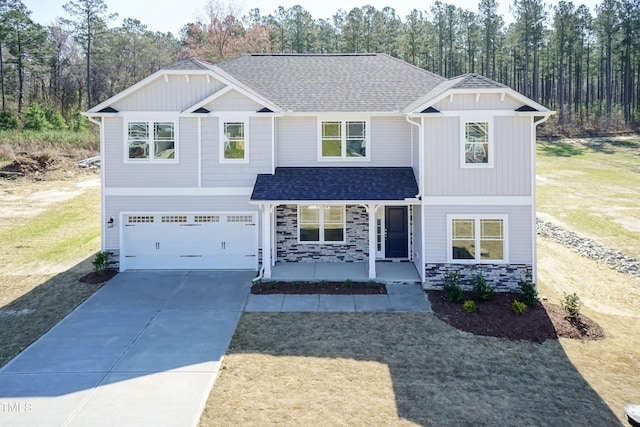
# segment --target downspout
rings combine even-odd
[[[424,124],[424,118],[421,118],[421,122],[417,123],[410,119],[409,116],[405,116],[407,121],[418,128],[419,136],[419,148],[418,152],[419,158],[418,166],[419,170],[418,172],[419,177],[418,192],[415,196],[416,199],[422,199],[423,194],[425,154],[424,139],[424,134],[423,130]],[[422,202],[420,211],[421,237],[421,254],[420,252],[421,265],[419,273],[421,278],[422,283],[424,283],[426,278],[425,267],[426,263],[425,258],[426,245],[425,238],[425,221],[424,202]]]
[[[105,148],[104,143],[105,140],[104,135],[104,128],[102,119],[98,120],[90,116],[86,115],[87,119],[98,126],[100,130],[100,160],[101,192],[101,232],[101,251],[105,251],[106,247],[106,241],[105,237],[106,233],[106,214],[105,210],[106,202],[105,188],[106,164],[104,157]]]
[[[416,199],[420,199],[423,193],[424,163],[424,141],[423,126],[411,120],[409,116],[405,116],[405,119],[411,124],[417,127],[419,132],[419,163],[418,167],[419,171],[419,175],[418,192],[415,196]]]
[[[272,125],[271,146],[271,152],[272,162],[271,175],[275,175],[276,164],[276,160],[275,135],[276,135],[275,128],[276,120],[275,122],[275,117],[271,116]]]
[[[536,137],[537,133],[537,126],[545,122],[549,119],[550,115],[542,117],[539,121],[535,121],[535,117],[532,117],[531,139],[532,143],[531,153],[532,159],[532,180],[531,184],[532,206],[532,259],[533,263],[532,268],[532,280],[537,290],[538,289],[537,276],[537,217],[536,208],[537,204],[536,197],[536,151],[537,141]]]

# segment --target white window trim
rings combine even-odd
[[[123,136],[123,155],[124,163],[135,164],[168,164],[179,163],[179,154],[180,150],[179,135],[179,118],[172,112],[169,116],[165,113],[157,113],[157,114],[138,116],[138,115],[124,117]],[[153,157],[154,150],[154,122],[170,122],[174,124],[174,159],[157,159]],[[144,122],[148,123],[149,127],[150,147],[149,148],[150,154],[148,158],[141,159],[137,158],[129,158],[129,136],[128,131],[130,122]]]
[[[297,205],[297,235],[299,244],[308,245],[316,245],[320,244],[325,245],[338,245],[346,243],[346,205],[334,205],[320,204],[316,205],[320,211],[319,220],[319,241],[302,241],[300,238],[300,208],[303,206],[312,206],[312,204],[305,204],[303,205]],[[343,241],[324,241],[324,208],[330,206],[338,206],[342,207],[343,211]]]
[[[352,161],[359,162],[369,162],[371,159],[371,125],[369,117],[347,116],[323,116],[317,118],[317,160],[320,162],[329,162],[333,161],[340,162],[348,162]],[[327,157],[322,155],[322,122],[340,122],[342,129],[341,135],[342,141],[342,155],[339,157]],[[365,141],[366,155],[363,157],[346,157],[346,123],[354,121],[365,122]]]
[[[495,152],[494,135],[495,133],[493,117],[482,115],[470,114],[472,115],[465,115],[460,117],[460,142],[459,146],[460,152],[460,160],[461,168],[472,169],[485,169],[494,167]],[[466,124],[474,122],[488,122],[488,163],[466,163],[466,155],[465,151],[466,137]]]
[[[230,164],[248,164],[250,161],[250,136],[249,115],[221,115],[219,118],[219,163]],[[245,145],[244,158],[240,159],[226,159],[224,156],[224,143],[225,139],[224,130],[224,124],[228,122],[242,122],[244,125],[244,135]]]
[[[507,214],[480,214],[476,215],[466,214],[449,214],[446,216],[447,226],[447,263],[458,264],[509,264],[509,227]],[[481,234],[479,220],[493,219],[503,221],[503,250],[504,258],[501,260],[483,260],[480,253],[476,253],[476,258],[467,260],[465,259],[454,259],[452,252],[453,229],[452,224],[454,219],[462,219],[473,220],[476,222],[475,227],[475,232],[474,241],[477,248],[481,247],[480,242]]]

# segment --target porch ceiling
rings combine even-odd
[[[408,167],[281,167],[276,169],[276,174],[259,174],[256,180],[251,197],[252,201],[400,201],[414,198],[418,191],[418,186],[412,168]]]

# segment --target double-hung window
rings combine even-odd
[[[320,160],[337,160],[342,159],[359,160],[366,160],[369,158],[368,137],[368,124],[367,120],[357,119],[352,120],[321,120],[319,123],[319,144],[318,148]]]
[[[221,119],[220,150],[220,162],[225,163],[246,163],[249,161],[248,152],[248,129],[246,120],[230,119],[232,120]]]
[[[344,242],[345,226],[345,206],[339,206],[299,205],[298,210],[298,233],[299,241],[303,243],[340,243]]]
[[[482,215],[478,216],[462,215],[448,215],[448,221],[449,249],[448,262],[489,263],[507,263],[507,215]]]
[[[494,154],[493,151],[492,123],[488,118],[475,121],[471,121],[463,120],[461,132],[462,136],[462,157],[461,162],[462,166],[467,168],[480,167],[492,167]]]
[[[177,159],[176,152],[176,126],[174,121],[131,121],[127,123],[127,133],[126,137],[127,145],[127,161],[134,161],[143,160],[152,161],[173,161]]]

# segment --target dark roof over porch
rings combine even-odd
[[[279,167],[274,175],[268,174],[258,174],[250,200],[261,201],[368,201],[401,200],[412,198],[418,193],[418,186],[412,168],[408,167]]]

